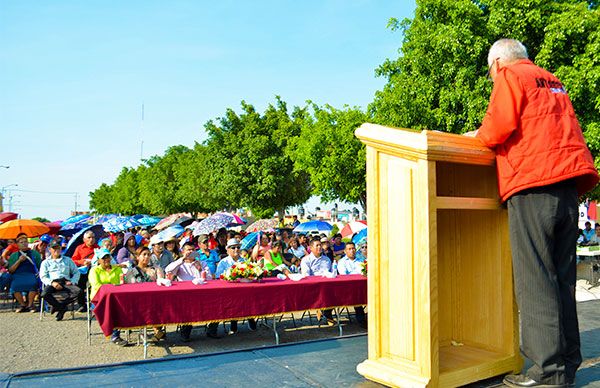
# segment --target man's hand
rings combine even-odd
[[[478,131],[479,130],[473,130],[475,131],[470,131],[463,134],[465,136],[471,137],[475,137],[477,135]]]
[[[58,291],[62,290],[63,288],[59,282],[55,281],[54,280],[51,284],[54,289]]]
[[[65,285],[69,286],[73,284],[71,281],[67,281],[66,280]]]

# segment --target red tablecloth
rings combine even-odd
[[[161,325],[189,323],[202,323],[273,315],[279,313],[300,311],[333,307],[367,305],[367,279],[361,275],[346,275],[331,279],[320,277],[309,277],[296,282],[271,278],[258,283],[231,283],[221,280],[214,280],[202,285],[195,285],[191,282],[173,282],[172,287],[161,287],[153,283],[143,283],[119,285],[103,285],[93,299],[95,315],[104,334],[109,336],[116,327],[122,329]]]

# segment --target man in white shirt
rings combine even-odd
[[[311,239],[310,245],[311,253],[303,258],[301,262],[301,273],[306,276],[323,276],[331,272],[331,260],[326,256],[322,255],[322,249],[321,240],[318,236]],[[328,326],[333,326],[335,322],[334,322],[331,309],[322,310],[323,314],[326,317]]]

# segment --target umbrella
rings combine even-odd
[[[328,233],[333,229],[332,225],[327,222],[323,221],[309,221],[301,224],[294,228],[293,233],[307,233],[309,232]]]
[[[140,223],[131,217],[124,216],[120,216],[111,219],[101,224],[103,225],[105,231],[112,232],[117,232],[126,230],[141,225]]]
[[[65,250],[64,255],[70,258],[74,254],[75,250],[79,245],[83,243],[83,235],[88,231],[93,231],[96,237],[96,242],[105,235],[102,224],[95,224],[82,229],[75,234],[73,236],[69,241]]]
[[[207,234],[212,232],[221,228],[228,227],[237,226],[245,224],[245,220],[234,214],[221,212],[212,215],[203,220],[194,228],[193,235],[196,236],[202,234]]]
[[[165,228],[174,224],[179,224],[184,221],[192,219],[191,214],[187,213],[177,213],[169,216],[163,219],[159,222],[153,227],[157,230],[161,230]]]
[[[365,228],[361,230],[352,238],[352,242],[353,242],[356,244],[360,244],[367,241],[367,228]]]
[[[60,231],[61,227],[61,223],[59,222],[44,222],[45,225],[49,227],[50,231],[47,233],[54,235],[58,233]]]
[[[143,226],[146,227],[153,226],[159,223],[162,219],[163,218],[145,215],[141,215],[141,217],[135,216],[134,217],[137,221],[139,223]]]
[[[358,232],[363,229],[367,228],[367,224],[366,221],[352,221],[344,226],[341,230],[340,233],[341,234],[343,238],[350,236]]]
[[[93,217],[92,216],[87,214],[81,214],[83,215],[78,215],[72,216],[62,222],[61,225],[64,226],[70,224],[78,223],[83,222],[88,220]]]
[[[41,222],[35,220],[19,219],[7,221],[0,226],[0,239],[15,239],[19,234],[24,233],[29,237],[36,237],[49,232],[50,228]]]
[[[173,225],[163,230],[157,234],[151,237],[150,242],[151,244],[155,244],[163,241],[167,241],[175,237],[179,236],[184,232],[184,228],[180,225]]]
[[[96,224],[100,224],[108,221],[111,219],[118,217],[118,215],[116,214],[110,214],[106,215],[98,215],[95,221]]]
[[[0,222],[6,222],[12,220],[14,220],[18,218],[18,214],[17,213],[7,212],[4,212],[0,213]]]
[[[245,229],[247,232],[268,231],[272,231],[276,228],[278,224],[278,220],[276,219],[261,219],[256,221]]]
[[[248,250],[252,248],[256,245],[258,238],[259,232],[253,232],[251,233],[250,233],[242,239],[241,244],[241,249],[244,250]]]

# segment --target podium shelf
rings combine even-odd
[[[453,386],[462,385],[468,382],[474,382],[502,374],[511,369],[518,371],[520,367],[519,361],[515,359],[515,355],[492,351],[472,346],[465,345],[461,346],[440,346],[439,353],[439,386]]]

